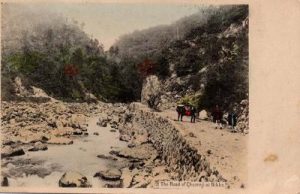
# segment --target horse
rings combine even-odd
[[[180,106],[179,104],[176,108],[176,110],[178,114],[178,120],[177,118],[178,121],[181,120],[181,122],[185,113],[185,106],[180,104]]]
[[[183,116],[191,116],[191,122],[195,122],[195,118],[196,110],[194,107],[180,104],[180,105],[177,106],[176,110],[178,114],[178,119],[176,120],[180,121],[178,120],[182,121],[183,120]]]

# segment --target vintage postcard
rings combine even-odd
[[[264,6],[257,3],[250,4],[246,1],[238,2],[152,1],[2,1],[1,6],[1,192],[26,192],[107,193],[172,192],[269,193],[286,192],[299,194],[300,181],[299,166],[281,158],[282,149],[277,150],[272,140],[278,140],[280,146],[286,141],[285,136],[267,135],[267,131],[280,126],[279,115],[273,117],[279,120],[273,122],[266,115],[272,116],[272,103],[278,102],[272,98],[270,73],[263,67],[256,65],[265,60],[262,56],[267,55],[264,40],[268,41],[268,29],[263,28],[269,17],[258,19]],[[282,168],[282,160],[288,164],[284,180],[279,178],[274,169]],[[294,131],[293,124],[299,117],[291,117],[287,130]],[[298,145],[294,136],[287,138],[291,145]],[[296,6],[291,15],[298,14]],[[268,114],[258,111],[264,107]],[[269,63],[276,64],[275,60],[271,58]],[[270,98],[267,105],[264,96]],[[263,128],[268,130],[261,132],[256,131]],[[276,181],[270,182],[274,174]],[[299,33],[299,26],[294,30]],[[257,79],[266,80],[261,83]]]

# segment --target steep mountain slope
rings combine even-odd
[[[208,7],[202,8],[198,13],[182,19],[171,25],[159,26],[122,36],[108,52],[104,52],[102,45],[98,40],[90,38],[84,31],[82,26],[76,21],[69,21],[57,15],[42,15],[29,12],[18,12],[10,7],[4,10],[2,28],[3,32],[2,41],[2,99],[8,99],[12,97],[14,92],[11,88],[16,77],[20,77],[25,87],[35,86],[44,90],[49,96],[65,100],[85,100],[87,94],[93,94],[99,99],[110,101],[134,101],[141,100],[146,103],[151,100],[151,104],[160,109],[164,109],[174,105],[177,100],[182,97],[199,108],[209,109],[216,104],[220,104],[226,110],[247,97],[248,91],[248,8],[245,4],[238,6],[230,6]],[[147,91],[147,84],[153,85],[152,81],[147,81],[149,75],[158,77],[149,80],[158,80],[161,86],[160,92],[153,94]],[[152,97],[143,96],[144,94],[151,95]]]
[[[120,82],[115,75],[117,70],[113,60],[108,60],[101,43],[96,39],[92,38],[84,32],[83,25],[77,22],[52,13],[43,13],[23,7],[19,5],[6,4],[2,6],[3,13],[2,34],[1,38],[2,44],[2,74],[1,78],[2,82],[2,99],[8,100],[13,99],[15,95],[13,88],[15,78],[18,76],[29,90],[32,85],[41,88],[50,96],[63,100],[84,101],[88,93],[92,93],[99,99],[112,101],[122,98],[123,91]]]
[[[121,58],[125,56],[131,58],[135,63],[144,82],[142,94],[148,93],[145,89],[149,85],[157,84],[146,79],[147,76],[152,75],[158,76],[162,86],[160,99],[161,103],[157,103],[160,109],[167,108],[178,100],[174,97],[189,95],[187,98],[193,98],[195,105],[201,108],[210,108],[217,104],[221,104],[225,110],[242,100],[247,98],[248,92],[248,6],[240,6],[223,6],[216,8],[211,8],[199,13],[183,19],[169,26],[163,26],[135,32],[122,38],[114,45],[118,50],[119,57]],[[146,96],[141,96],[142,101],[146,103],[144,99],[151,99]],[[127,66],[121,60],[120,65]]]

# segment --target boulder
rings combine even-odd
[[[196,135],[194,133],[190,132],[188,135],[190,136],[188,137],[192,137],[196,138]]]
[[[1,158],[11,157],[23,155],[25,154],[24,150],[21,148],[12,148],[9,146],[5,146],[5,147],[1,149]]]
[[[146,133],[142,134],[135,134],[134,136],[133,143],[137,145],[147,143],[148,141],[148,134]]]
[[[61,128],[65,126],[63,124],[62,121],[55,121],[55,125],[57,128]]]
[[[118,160],[118,159],[112,156],[109,156],[101,154],[96,156],[98,157],[98,158],[112,160]]]
[[[63,137],[51,137],[51,139],[46,143],[51,144],[66,145],[73,144],[73,141],[71,139]]]
[[[240,102],[240,104],[244,106],[247,106],[249,104],[248,100],[245,99]]]
[[[110,120],[107,114],[105,113],[101,113],[99,116],[99,118],[97,124],[98,125],[102,127],[107,127],[107,124]]]
[[[73,131],[73,135],[82,135],[83,133],[80,129],[76,129]]]
[[[134,143],[130,143],[126,146],[129,148],[132,148],[136,146]]]
[[[201,110],[199,113],[199,118],[203,120],[207,120],[208,119],[208,115],[206,110]]]
[[[74,130],[72,127],[62,127],[60,128],[54,129],[51,133],[52,135],[59,136],[68,136],[72,134]]]
[[[240,103],[243,107],[242,112],[240,114],[237,121],[237,124],[234,131],[239,132],[243,132],[244,134],[248,134],[249,132],[249,107],[248,100],[244,100]]]
[[[64,174],[59,181],[59,187],[91,187],[91,184],[90,184],[85,176],[77,172],[71,171],[69,171]]]
[[[211,182],[217,182],[218,180],[217,176],[213,174],[212,174],[208,177],[208,181]]]
[[[81,131],[87,132],[86,131],[88,130],[87,127],[83,126],[81,129]]]
[[[6,187],[9,186],[8,178],[6,177],[2,177],[1,185],[2,187]]]
[[[156,108],[160,102],[161,100],[160,95],[161,97],[161,90],[162,88],[161,83],[158,77],[154,75],[151,75],[146,78],[143,84],[142,90],[141,93],[141,102],[151,107],[152,108]]]
[[[40,151],[40,150],[44,151],[48,149],[47,145],[46,145],[41,142],[36,142],[33,147],[29,148],[28,151]]]
[[[109,126],[114,129],[118,129],[118,125],[114,123]]]
[[[201,181],[206,181],[208,177],[208,173],[204,170],[200,172],[199,177],[198,175],[199,181],[203,182]]]
[[[38,132],[40,133],[35,133],[25,129],[18,132],[18,137],[17,137],[19,141],[26,144],[30,143],[34,143],[39,141],[44,142],[48,140],[49,139],[45,134]]]
[[[158,176],[158,175],[163,173],[165,171],[165,167],[163,166],[157,166],[153,168],[152,171],[152,175],[154,176]]]
[[[113,115],[111,120],[110,123],[112,124],[116,124],[120,122],[120,118],[117,116]]]
[[[89,103],[93,102],[96,103],[98,100],[96,96],[91,93],[85,93],[85,97],[84,98],[86,102],[91,102]]]
[[[8,139],[3,139],[2,141],[2,145],[11,145],[17,143],[15,141]]]
[[[94,177],[99,177],[105,180],[113,181],[117,181],[120,180],[122,174],[120,170],[119,169],[111,168],[112,169],[102,170],[101,170],[94,175]]]
[[[122,171],[121,179],[122,183],[122,187],[125,188],[129,188],[131,186],[133,175],[132,171],[129,171],[131,170],[127,167],[128,168],[123,168]]]
[[[98,125],[101,127],[107,127],[107,125],[108,121],[104,120],[100,121],[98,121],[97,124]]]
[[[115,182],[111,182],[104,185],[105,188],[121,188],[122,186],[122,182],[120,181],[113,181]]]
[[[142,144],[137,146],[136,146],[132,148],[128,148],[128,147],[121,150],[117,153],[117,156],[126,158],[130,159],[139,160],[146,160],[151,158],[157,156],[157,152],[156,151],[151,144]]]
[[[118,150],[111,150],[109,153],[109,154],[114,155],[118,155],[120,151]]]
[[[148,174],[144,172],[139,173],[141,174],[137,174],[133,177],[132,182],[133,188],[145,188],[150,184],[150,180],[145,178],[148,177]]]
[[[13,84],[14,87],[13,88],[16,95],[20,97],[30,96],[32,93],[32,91],[28,90],[29,89],[25,87],[22,79],[18,76],[16,77],[15,78]]]
[[[46,101],[50,101],[51,99],[43,89],[32,86],[31,85],[32,90],[32,94],[31,97],[38,98],[45,98],[49,99]]]
[[[45,120],[50,127],[57,127],[56,119],[51,115],[51,116],[46,117]]]
[[[131,139],[132,138],[128,135],[126,135],[124,134],[120,136],[119,140],[122,141],[129,142]]]
[[[68,125],[73,128],[82,128],[82,125],[86,123],[86,117],[82,114],[72,114],[72,116],[71,117]]]

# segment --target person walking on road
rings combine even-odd
[[[219,106],[217,104],[216,106],[212,112],[213,120],[213,121],[215,124],[215,128],[216,130],[219,126],[220,129],[222,129],[222,125],[221,121],[222,123],[223,114]]]
[[[176,107],[176,110],[178,115],[178,119],[176,120],[180,121],[181,120],[182,122],[185,110],[184,105],[180,104]]]
[[[193,106],[191,106],[191,123],[195,123],[196,115],[196,108]]]
[[[230,113],[228,115],[228,123],[233,131],[234,131],[237,121],[237,117],[236,108],[235,106]]]

